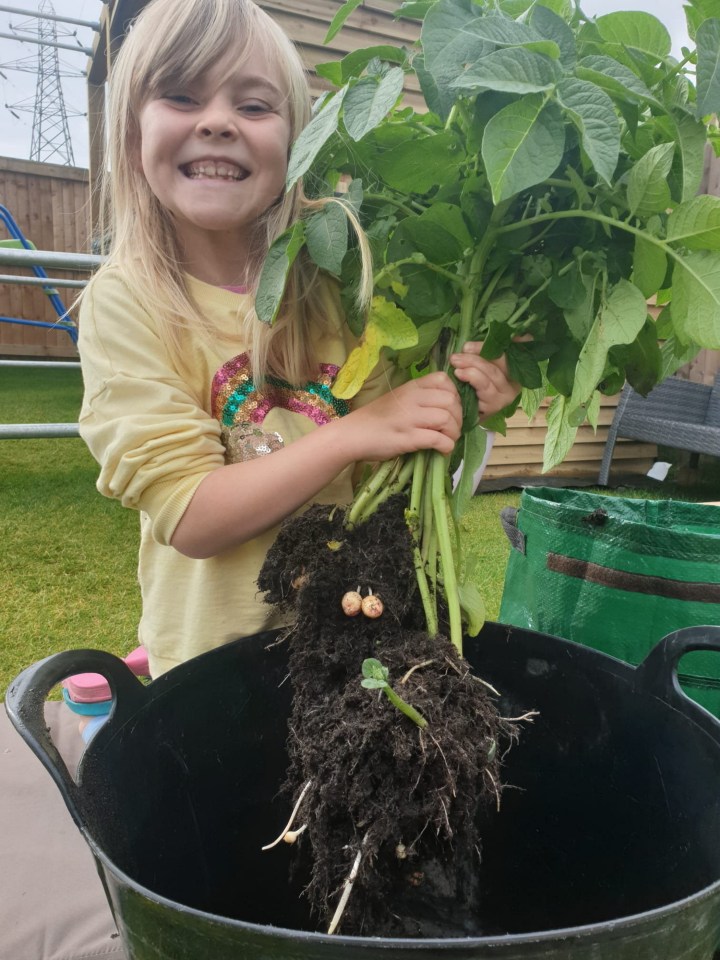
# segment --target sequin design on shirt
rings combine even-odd
[[[276,432],[266,433],[261,427],[270,409],[279,408],[306,416],[319,426],[349,413],[349,403],[332,396],[331,387],[340,368],[335,364],[320,364],[320,377],[298,388],[277,377],[268,377],[262,390],[257,389],[252,377],[249,355],[243,353],[224,364],[214,377],[212,387],[212,413],[220,421],[227,462],[237,462],[268,454],[284,445],[283,438]]]

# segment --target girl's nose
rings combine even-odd
[[[196,132],[201,138],[208,139],[214,137],[220,137],[224,139],[233,139],[237,134],[236,120],[234,111],[231,106],[214,100],[209,102],[199,118],[196,127]]]

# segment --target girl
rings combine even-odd
[[[299,257],[280,318],[270,330],[254,315],[252,291],[269,244],[310,205],[299,188],[284,192],[288,153],[309,115],[310,98],[301,60],[281,29],[250,0],[153,0],[135,22],[114,64],[110,100],[110,164],[104,192],[112,241],[108,260],[84,293],[80,316],[80,348],[85,386],[80,431],[100,466],[99,491],[140,512],[141,532],[139,571],[143,608],[138,637],[149,653],[152,676],[232,638],[278,626],[278,615],[257,596],[256,577],[280,521],[310,502],[345,503],[352,498],[352,473],[357,462],[383,460],[423,448],[449,453],[460,433],[461,409],[457,391],[449,376],[438,373],[392,388],[389,372],[382,364],[350,405],[333,397],[329,388],[354,343],[342,319],[334,287]],[[474,386],[484,416],[504,407],[518,393],[501,364],[482,361],[477,344],[468,344],[467,352],[454,358],[456,376]]]

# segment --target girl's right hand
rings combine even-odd
[[[354,460],[363,461],[382,461],[422,449],[435,450],[445,455],[451,453],[461,432],[462,412],[459,394],[450,377],[442,372],[436,372],[408,382],[353,412],[341,421],[346,436],[357,450]]]

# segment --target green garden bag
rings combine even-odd
[[[669,500],[645,500],[597,495],[568,489],[528,488],[522,492],[519,508],[504,508],[500,519],[511,543],[499,618],[502,622],[565,638],[595,648],[636,666],[667,633],[692,625],[720,625],[720,507]],[[715,715],[720,717],[720,654],[692,652],[681,659],[679,677],[685,692]]]

